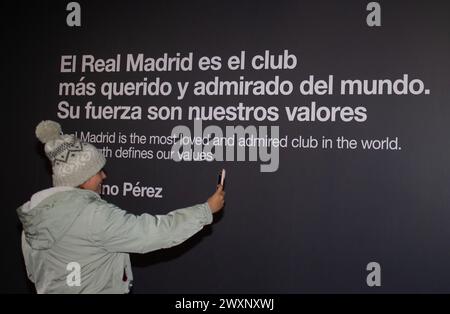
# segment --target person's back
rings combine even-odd
[[[173,211],[166,215],[156,216],[145,214],[138,216],[130,214],[101,199],[97,192],[105,176],[101,171],[104,164],[101,156],[95,156],[94,168],[86,158],[83,166],[89,166],[88,174],[92,176],[77,188],[77,180],[73,181],[73,186],[55,185],[55,187],[38,192],[31,199],[17,210],[20,219],[23,225],[22,246],[28,277],[34,282],[38,293],[128,293],[133,277],[128,253],[144,253],[163,248],[167,248],[179,244],[203,228],[203,226],[212,222],[212,213],[218,211],[223,205],[223,193],[221,187],[205,203]],[[79,281],[72,282],[73,265],[79,266]],[[83,152],[83,143],[75,143],[79,152]],[[59,154],[63,151],[60,144],[56,149]],[[63,182],[70,182],[71,177],[65,177]],[[71,148],[65,140],[63,148]],[[90,149],[95,155],[99,151]],[[85,147],[91,144],[84,143]]]
[[[17,211],[24,227],[22,246],[28,274],[30,278],[36,285],[37,293],[126,293],[132,278],[131,272],[123,274],[130,267],[128,253],[110,253],[93,240],[92,219],[92,210],[95,205],[97,198],[93,192],[70,188],[52,188],[38,193],[27,203]],[[72,285],[67,280],[71,272],[70,264],[76,262],[80,267],[80,285]]]

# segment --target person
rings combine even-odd
[[[212,215],[223,208],[225,192],[220,184],[212,195],[203,203],[172,211],[165,215],[152,215],[145,213],[139,216],[131,214],[100,198],[101,185],[106,176],[103,170],[106,160],[100,151],[91,144],[83,142],[74,136],[62,133],[59,123],[47,120],[37,124],[36,134],[40,141],[45,144],[45,152],[52,164],[52,173],[53,187],[35,193],[28,202],[16,209],[23,227],[22,238],[22,249],[28,278],[34,283],[37,293],[128,293],[132,285],[133,277],[130,261],[129,253],[145,253],[178,245],[199,231],[206,225],[212,223]]]

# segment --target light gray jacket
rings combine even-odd
[[[28,276],[35,284],[37,293],[128,293],[133,277],[128,253],[145,253],[163,248],[174,246],[184,241],[212,222],[212,216],[209,206],[205,203],[173,211],[165,215],[157,215],[143,214],[139,216],[128,213],[101,199],[99,195],[91,191],[65,187],[55,187],[34,194],[29,201],[16,210],[23,225],[22,248]],[[74,274],[73,261],[81,267],[79,286],[73,284]]]

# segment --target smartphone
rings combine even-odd
[[[218,181],[217,183],[223,186],[224,189],[225,187],[225,177],[226,173],[225,169],[222,169],[218,176]]]

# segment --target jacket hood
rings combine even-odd
[[[16,210],[23,227],[26,241],[34,249],[43,250],[51,248],[55,242],[65,234],[76,219],[87,206],[92,202],[100,198],[95,192],[69,187],[54,187],[39,192],[33,195],[30,200]]]

